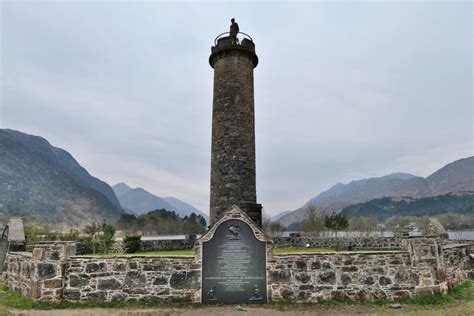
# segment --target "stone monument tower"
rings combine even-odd
[[[250,36],[240,32],[238,37],[244,37],[241,41],[231,33],[224,33],[217,37],[211,51],[209,62],[214,71],[212,142],[210,212],[212,225],[234,204],[238,205],[257,225],[261,226],[261,205],[257,203],[256,196],[255,134],[254,121],[254,90],[253,69],[258,65],[258,58],[255,52],[255,45]]]

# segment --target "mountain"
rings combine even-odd
[[[172,197],[165,197],[164,199],[170,204],[181,212],[186,213],[191,213],[193,212],[197,214],[195,215],[204,215],[205,219],[207,217],[198,209],[189,204],[182,201],[176,198]]]
[[[397,198],[389,197],[371,200],[366,202],[349,206],[343,209],[341,213],[348,217],[358,217],[360,216],[376,218],[380,220],[383,220],[393,216],[433,216],[445,213],[448,211],[453,213],[468,214],[474,214],[474,192],[463,192],[461,193],[451,193],[432,197],[414,198]]]
[[[110,186],[104,182],[92,176],[65,150],[52,146],[46,139],[39,137],[8,129],[0,129],[0,218],[4,220],[12,216],[21,216],[26,222],[37,221],[43,221],[52,224],[58,228],[77,227],[82,227],[94,221],[113,220],[117,219],[123,212],[119,202]]]
[[[121,205],[126,209],[134,213],[139,214],[147,213],[147,212],[158,209],[164,209],[170,211],[175,211],[178,215],[183,216],[189,215],[194,212],[197,215],[201,215],[205,217],[207,221],[209,221],[209,217],[199,210],[191,205],[173,197],[165,197],[165,198],[157,196],[149,192],[142,188],[132,188],[124,183],[119,183],[113,186],[113,189],[119,200]]]
[[[364,202],[375,199],[380,199],[386,197],[397,197],[406,196],[415,198],[435,196],[445,194],[452,192],[469,191],[474,191],[474,157],[463,158],[445,166],[426,178],[418,177],[410,174],[402,173],[394,173],[381,177],[353,181],[347,184],[343,184],[339,183],[310,200],[304,205],[298,209],[280,218],[279,222],[286,227],[304,220],[306,215],[306,207],[313,204],[323,209],[327,209],[339,211],[348,206]]]
[[[290,210],[286,210],[288,211],[284,211],[277,214],[271,217],[271,221],[274,222],[278,221],[280,218],[290,213],[292,211]]]
[[[474,191],[474,157],[471,157],[458,160],[445,166],[426,178],[428,185],[428,191],[430,195],[435,195],[447,192]]]

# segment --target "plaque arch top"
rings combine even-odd
[[[223,224],[223,223],[232,219],[237,219],[242,221],[249,225],[256,239],[266,243],[267,258],[273,257],[273,242],[269,236],[243,211],[237,205],[233,205],[224,214],[210,229],[195,242],[195,252],[196,256],[195,261],[201,262],[202,258],[202,244],[212,239],[218,227]]]

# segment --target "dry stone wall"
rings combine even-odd
[[[36,245],[32,253],[20,252],[17,253],[13,252],[9,253],[6,261],[7,267],[6,271],[2,275],[3,280],[13,291],[22,293],[24,295],[31,298],[44,301],[56,301],[62,299],[62,292],[64,285],[64,266],[69,256],[75,254],[75,244],[66,242],[56,242],[54,243],[44,243]]]
[[[402,297],[431,295],[445,292],[449,288],[474,277],[474,261],[469,255],[474,253],[474,244],[445,244],[439,238],[411,237],[402,240],[403,251],[388,251],[286,254],[273,255],[271,251],[271,241],[254,226],[257,237],[267,242],[267,273],[269,300],[292,300],[298,302],[312,302],[330,299],[394,299]],[[75,256],[75,244],[60,242],[35,245],[32,253],[10,252],[6,262],[7,267],[2,276],[3,280],[11,289],[36,300],[49,301],[67,300],[76,301],[118,301],[131,299],[176,301],[200,303],[202,246],[199,239],[196,245],[196,257],[174,256],[149,257],[145,256],[117,256],[113,257]],[[249,218],[244,213],[231,211],[228,216],[250,222]],[[203,237],[211,238],[215,230],[211,230]]]
[[[443,260],[445,272],[445,277],[448,287],[451,288],[458,284],[470,279],[474,279],[474,259],[470,258],[469,254],[474,254],[474,244],[453,244],[444,246],[443,251]]]
[[[95,301],[121,301],[131,299],[144,300],[161,300],[191,302],[197,301],[197,293],[200,287],[200,266],[194,264],[194,258],[178,256],[154,257],[139,256],[135,257],[125,256],[121,257],[71,257],[66,266],[66,275],[64,285],[64,299],[74,301],[90,300]]]
[[[141,240],[141,250],[148,251],[157,250],[179,250],[192,249],[194,245],[195,239],[189,239],[172,240]]]
[[[401,249],[401,237],[320,237],[304,235],[297,237],[276,237],[272,239],[275,247],[306,247],[306,245],[310,245],[311,247],[326,248],[346,248],[352,247],[352,248],[375,249]]]
[[[418,277],[412,269],[408,252],[380,252],[354,253],[341,253],[297,254],[274,255],[274,261],[269,264],[269,286],[273,300],[293,300],[299,302],[313,302],[330,299],[360,299],[364,300],[377,299],[394,299],[413,295],[415,288],[418,284]]]

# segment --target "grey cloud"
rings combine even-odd
[[[472,3],[341,2],[273,3],[73,2],[24,2],[2,1],[1,5],[1,58],[2,74],[0,108],[0,125],[46,137],[55,145],[70,151],[91,173],[112,184],[121,181],[146,188],[159,195],[173,195],[207,211],[209,196],[211,118],[213,73],[207,62],[214,36],[227,30],[230,17],[235,16],[242,29],[254,38],[261,64],[255,69],[257,161],[258,199],[270,213],[299,207],[317,193],[338,182],[399,171],[425,176],[450,161],[473,154],[472,49]]]

